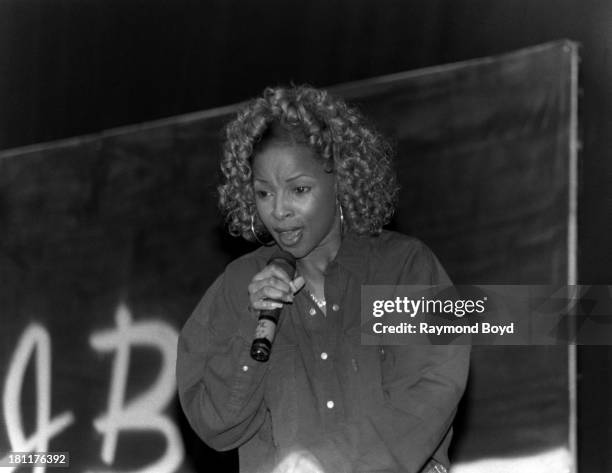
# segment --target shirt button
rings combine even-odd
[[[340,307],[339,306],[338,304],[333,304],[332,306],[332,310],[336,312],[338,311]]]
[[[332,409],[334,407],[334,403],[331,399],[329,402],[328,400],[326,405],[328,409]]]
[[[309,313],[312,317],[313,316],[316,314],[316,309],[312,308],[310,308]]]
[[[322,360],[326,360],[328,358],[328,354],[326,352],[322,352],[320,355],[320,356]]]
[[[242,368],[242,369],[244,372],[248,371],[249,367],[246,365],[245,364]]]

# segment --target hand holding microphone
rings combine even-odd
[[[290,253],[283,251],[278,251],[270,258],[266,267],[254,276],[248,287],[251,305],[254,309],[259,310],[259,319],[251,349],[251,355],[256,361],[264,362],[268,360],[271,350],[281,310],[285,303],[291,303],[295,294],[304,284],[303,277],[294,278],[296,265],[295,259]]]

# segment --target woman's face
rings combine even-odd
[[[328,256],[328,252],[333,256],[340,245],[340,225],[336,213],[335,177],[333,173],[326,172],[312,149],[307,146],[277,143],[271,143],[253,157],[253,185],[257,210],[260,218],[279,246],[298,258],[314,255]]]

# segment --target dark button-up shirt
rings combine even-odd
[[[303,290],[297,294],[293,303],[284,307],[269,363],[253,361],[249,353],[257,321],[249,306],[248,286],[253,276],[266,265],[275,248],[261,248],[232,262],[208,290],[181,332],[178,349],[177,376],[181,404],[193,428],[206,443],[219,451],[239,447],[240,472],[269,473],[277,462],[294,450],[308,450],[319,459],[327,473],[356,472],[398,473],[417,472],[432,458],[448,466],[447,450],[451,435],[451,424],[466,383],[469,360],[469,346],[367,346],[360,343],[360,293],[363,284],[408,285],[450,284],[448,277],[433,253],[421,241],[385,230],[379,237],[345,235],[336,257],[326,269],[324,288],[328,315],[323,314]]]

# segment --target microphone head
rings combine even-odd
[[[282,268],[286,272],[290,279],[293,279],[296,269],[296,260],[294,256],[290,253],[283,250],[279,249],[268,259],[268,264],[274,264]]]

